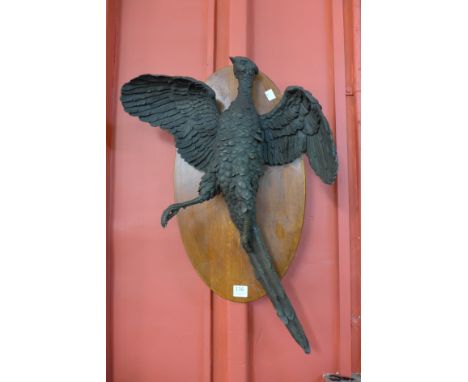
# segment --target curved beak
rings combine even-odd
[[[234,64],[234,57],[229,57],[230,61]]]

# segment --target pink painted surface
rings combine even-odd
[[[321,381],[323,373],[339,371],[346,374],[360,370],[358,316],[360,310],[359,291],[359,182],[358,99],[350,103],[348,87],[358,93],[355,79],[359,61],[354,53],[359,46],[351,44],[360,37],[348,20],[356,20],[357,0],[353,0],[354,7],[343,6],[343,1],[269,0],[120,0],[115,8],[119,10],[115,65],[108,66],[117,75],[107,90],[116,92],[124,82],[141,73],[177,74],[204,79],[213,71],[227,64],[229,54],[246,54],[283,89],[289,85],[300,85],[308,89],[319,99],[336,135],[341,167],[337,185],[330,187],[321,183],[307,166],[307,200],[303,234],[296,258],[284,279],[284,285],[301,319],[312,346],[312,355],[306,356],[290,337],[266,298],[248,305],[232,303],[213,296],[197,275],[185,254],[175,221],[165,230],[159,224],[160,214],[173,200],[173,171],[175,152],[172,136],[158,129],[153,129],[124,113],[116,98],[110,98],[115,115],[109,117],[111,127],[109,184],[110,208],[109,365],[109,380],[118,382],[177,381],[231,382]]]
[[[170,224],[166,230],[160,226],[160,215],[164,208],[173,201],[173,184],[172,179],[175,151],[170,135],[158,129],[151,129],[125,113],[121,107],[117,107],[116,122],[112,151],[113,158],[112,245],[113,274],[112,299],[113,381],[186,381],[189,375],[192,381],[208,381],[205,356],[210,353],[203,351],[210,329],[203,324],[210,311],[206,302],[207,290],[192,268],[185,255],[176,224]],[[136,1],[122,1],[117,88],[136,75],[154,72],[205,78],[207,37],[205,1]]]
[[[296,309],[311,343],[312,357],[301,354],[294,343],[287,340],[287,333],[274,315],[274,311],[266,299],[252,304],[251,318],[252,330],[250,334],[252,361],[257,367],[251,369],[251,381],[320,381],[323,373],[339,371],[339,305],[337,211],[337,201],[336,186],[326,186],[314,175],[310,167],[306,165],[307,197],[303,233],[296,257],[284,279],[283,283]],[[300,85],[309,90],[319,99],[332,126],[335,126],[334,100],[332,28],[329,1],[291,1],[286,5],[282,1],[258,0],[252,3],[251,13],[249,54],[264,71],[283,89],[289,85]]]

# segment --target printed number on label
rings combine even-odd
[[[236,297],[248,297],[248,286],[244,285],[234,285],[233,288],[233,296]]]

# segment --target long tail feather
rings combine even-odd
[[[297,317],[293,307],[281,284],[279,276],[264,243],[258,226],[255,223],[253,227],[254,239],[254,251],[249,251],[248,255],[253,266],[258,280],[262,285],[274,306],[279,317],[283,322],[295,340],[303,349],[306,354],[310,353],[310,346],[301,324]]]

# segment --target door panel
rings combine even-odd
[[[254,0],[108,0],[108,29],[111,33],[108,72],[109,194],[109,355],[108,380],[117,382],[176,381],[231,382],[256,381],[321,381],[323,373],[339,371],[344,374],[360,370],[359,343],[359,138],[357,83],[359,59],[356,55],[358,1]],[[164,131],[150,127],[125,113],[118,102],[118,92],[123,83],[142,73],[183,75],[205,80],[214,70],[229,64],[228,55],[248,55],[282,90],[289,85],[300,85],[309,90],[319,99],[337,137],[340,171],[337,184],[331,187],[322,184],[307,164],[307,197],[303,232],[296,257],[283,281],[311,342],[312,354],[304,355],[277,317],[270,302],[265,298],[249,304],[237,304],[215,297],[199,278],[185,254],[176,221],[163,230],[159,222],[161,212],[174,201],[173,176],[175,150],[172,137]]]
[[[124,112],[118,103],[116,110],[116,120],[112,151],[112,324],[112,364],[114,381],[184,381],[189,376],[195,381],[205,380],[204,341],[208,338],[203,322],[210,313],[205,301],[208,293],[205,286],[193,270],[185,255],[176,224],[170,224],[166,230],[160,226],[160,213],[175,199],[172,181],[175,153],[171,135],[161,130],[148,127]],[[206,56],[200,53],[206,51],[205,3],[201,1],[132,1],[121,1],[119,40],[117,88],[130,79],[143,73],[183,74],[203,78],[205,74]]]
[[[312,381],[311,376],[319,377],[324,370],[338,370],[338,350],[339,328],[337,220],[336,207],[337,203],[336,186],[323,185],[307,164],[306,168],[307,188],[307,197],[303,233],[296,257],[284,279],[283,283],[303,324],[311,344],[312,356],[303,355],[294,342],[290,341],[282,324],[277,318],[270,303],[265,299],[252,304],[250,315],[251,329],[249,337],[252,364],[256,366],[251,368],[252,381]],[[330,124],[334,125],[334,117],[332,63],[332,48],[330,44],[331,22],[329,1],[289,1],[287,7],[283,1],[257,0],[251,4],[249,54],[261,69],[270,75],[283,89],[289,85],[299,85],[311,91],[320,101]]]

